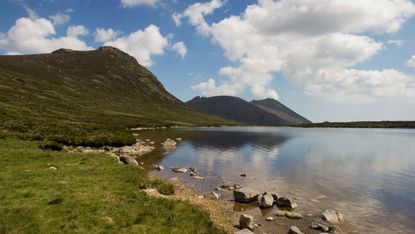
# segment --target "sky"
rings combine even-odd
[[[275,98],[312,121],[400,120],[415,120],[415,2],[410,0],[208,0],[201,1],[179,0],[0,0],[0,54],[14,55],[23,54],[49,53],[60,48],[80,50],[92,50],[101,46],[114,46],[135,57],[137,61],[155,74],[168,91],[183,101],[187,101],[196,96],[232,95],[240,97],[248,101],[255,99]]]

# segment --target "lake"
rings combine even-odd
[[[315,214],[326,208],[339,210],[345,215],[346,221],[359,233],[415,233],[415,130],[397,129],[317,129],[262,127],[221,127],[215,128],[171,129],[167,130],[150,130],[139,132],[143,137],[155,140],[157,144],[168,137],[174,139],[178,137],[183,138],[175,150],[168,152],[157,150],[146,156],[147,160],[163,165],[166,170],[153,174],[166,178],[177,177],[200,192],[207,194],[223,183],[236,183],[264,191],[272,191],[297,199],[301,212]],[[199,182],[186,174],[175,174],[169,168],[173,166],[198,168],[200,175],[207,179]],[[232,198],[231,193],[221,193],[226,200]],[[258,214],[266,215],[257,208],[252,208]],[[241,178],[240,174],[247,174]]]

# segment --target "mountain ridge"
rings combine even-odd
[[[273,106],[268,103],[263,103],[264,100],[248,102],[240,98],[231,96],[198,97],[198,96],[185,103],[194,108],[205,112],[223,117],[229,119],[255,125],[287,126],[302,123],[307,123],[311,122],[299,115],[287,107],[275,100],[271,99],[264,99],[267,100],[272,100],[282,107],[279,111],[284,114],[278,113],[278,110],[274,109],[276,105]]]

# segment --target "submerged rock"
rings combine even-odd
[[[269,208],[273,206],[274,200],[272,195],[265,192],[265,193],[258,195],[258,204],[260,208]]]
[[[253,232],[248,229],[245,228],[245,229],[240,230],[235,233],[236,234],[255,234]]]
[[[270,216],[266,218],[266,221],[273,221],[274,219],[274,218]]]
[[[313,229],[318,230],[320,230],[324,232],[329,232],[330,230],[330,228],[322,224],[316,222],[312,222],[314,223],[311,223],[310,227]]]
[[[162,165],[154,164],[153,164],[152,168],[156,170],[160,171],[164,170],[164,167]]]
[[[336,224],[344,222],[344,219],[343,214],[337,211],[333,210],[325,210],[322,215],[323,220],[325,220],[333,224]]]
[[[299,219],[303,218],[302,214],[294,212],[285,211],[285,213],[284,211],[286,217],[292,219]]]
[[[247,228],[251,230],[255,227],[254,217],[250,215],[244,214],[243,213],[240,217],[239,222],[239,227],[243,229],[243,228]]]
[[[187,171],[187,169],[185,168],[172,167],[171,169],[173,172],[180,173],[186,173]]]
[[[275,201],[277,205],[277,206],[282,207],[287,207],[293,209],[294,209],[298,206],[297,203],[293,202],[291,199],[284,197],[277,197],[279,198]]]
[[[169,139],[167,139],[163,142],[160,144],[166,149],[173,149],[175,148],[177,143],[175,143],[177,142],[173,140],[168,138]]]
[[[250,188],[245,187],[237,190],[235,190],[233,191],[234,199],[236,202],[243,202],[241,203],[247,202],[251,202],[256,200],[259,194],[257,191]]]
[[[288,232],[288,234],[304,234],[299,228],[295,226],[291,226],[291,227]]]

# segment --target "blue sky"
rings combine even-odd
[[[105,45],[115,46],[134,56],[143,65],[149,68],[172,94],[185,102],[196,96],[233,95],[249,100],[271,97],[279,100],[296,111],[313,121],[394,120],[415,120],[415,3],[409,0],[376,0],[358,1],[336,0],[258,0],[209,0],[203,1],[151,0],[1,0],[0,5],[0,54],[18,54],[47,53],[62,47],[83,50],[93,49]]]

